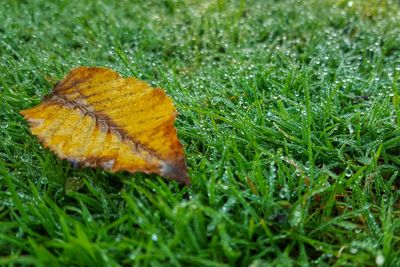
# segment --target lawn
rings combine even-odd
[[[269,0],[229,1],[225,0],[101,1],[78,0],[70,1],[21,1],[5,0],[0,6],[0,266],[11,266],[287,266],[400,266],[400,3],[394,0],[331,0],[279,1]],[[134,76],[164,89],[173,100],[179,113],[176,123],[179,137],[184,147],[192,185],[187,187],[155,175],[120,173],[112,174],[100,169],[76,168],[41,147],[19,112],[39,102],[75,66],[104,66],[114,69],[126,77]]]

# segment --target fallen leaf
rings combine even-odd
[[[57,154],[60,158],[69,160],[75,165],[100,167],[114,172],[124,170],[133,173],[137,172],[154,173],[171,178],[186,184],[190,183],[186,167],[184,153],[174,126],[176,111],[171,100],[161,88],[153,89],[145,82],[132,78],[123,78],[111,69],[91,67],[80,67],[74,69],[62,80],[55,85],[52,93],[36,106],[20,112],[30,124],[32,134],[36,135],[42,144]]]

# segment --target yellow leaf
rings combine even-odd
[[[102,167],[113,172],[124,170],[134,172],[154,173],[171,178],[186,184],[190,183],[186,167],[183,149],[178,139],[174,125],[176,111],[171,100],[161,88],[153,89],[145,82],[132,78],[123,78],[113,71],[105,68],[85,67],[74,68],[63,80],[56,84],[52,93],[36,106],[20,112],[30,124],[32,134],[36,135],[42,144],[56,153],[59,157],[84,166]]]

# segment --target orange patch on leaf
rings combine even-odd
[[[59,157],[84,166],[100,167],[114,172],[124,170],[133,173],[137,172],[154,173],[171,178],[185,184],[190,183],[187,171],[183,149],[174,126],[176,111],[171,100],[161,88],[153,89],[145,82],[131,78],[123,78],[113,71],[105,68],[85,67],[74,68],[63,80],[56,84],[52,93],[36,106],[20,112],[30,124],[32,134],[36,135],[44,146],[55,152]]]

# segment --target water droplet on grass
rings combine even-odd
[[[207,226],[207,232],[213,232],[215,230],[216,226],[213,224],[211,224]]]
[[[285,184],[281,189],[279,192],[279,197],[282,199],[288,199],[290,196],[290,191],[287,185]]]
[[[358,248],[353,247],[351,248],[350,249],[350,253],[353,254],[357,254],[359,250],[358,249]]]
[[[158,238],[157,234],[153,234],[151,237],[151,239],[155,242],[159,241],[158,240]]]
[[[384,256],[380,254],[378,256],[377,254],[375,261],[378,266],[382,266],[384,264],[385,260]]]
[[[84,185],[83,179],[79,177],[75,177],[74,176],[70,177],[67,177],[65,181],[65,190],[66,194],[70,194],[68,193],[79,191]]]
[[[350,177],[353,173],[353,172],[350,168],[346,168],[345,171],[345,175],[346,177]]]
[[[301,205],[297,205],[292,212],[291,216],[290,221],[291,226],[293,226],[297,227],[300,223],[302,219],[302,209]]]

